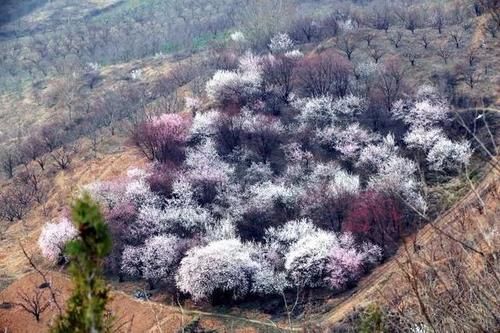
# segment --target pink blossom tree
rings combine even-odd
[[[350,284],[358,280],[362,273],[371,266],[379,262],[382,257],[382,251],[380,247],[369,243],[364,243],[360,246],[357,245],[352,234],[346,233],[340,236],[337,241],[330,250],[329,257],[329,261],[327,265],[328,274],[326,281],[331,288],[337,290],[342,290]]]
[[[158,161],[162,163],[169,161],[177,163],[181,162],[184,157],[184,147],[188,138],[191,119],[186,116],[175,114],[165,114],[139,124],[134,131],[133,135],[133,139],[136,144],[148,159]]]

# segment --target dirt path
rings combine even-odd
[[[196,310],[182,310],[176,307],[161,305],[166,308],[171,312],[178,312],[176,313],[192,316],[209,317],[237,323],[245,323],[255,327],[255,326],[263,328],[280,330],[278,331],[297,332],[302,331],[302,329],[298,327],[294,327],[290,328],[274,322],[270,320],[264,321],[263,320],[251,319],[241,316],[231,315],[213,312],[209,312]],[[169,320],[169,318],[165,318],[157,323],[159,326],[163,326],[165,322]],[[158,331],[157,324],[147,332],[153,333]]]

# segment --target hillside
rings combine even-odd
[[[267,332],[290,331],[319,332],[459,332],[494,331],[498,326],[498,258],[500,107],[500,9],[496,1],[425,1],[221,0],[84,0],[29,1],[0,3],[0,83],[0,328],[8,332],[47,332],[58,316],[57,303],[65,304],[73,291],[68,265],[74,262],[67,245],[84,237],[72,219],[71,206],[85,194],[96,204],[113,245],[99,266],[112,291],[107,311],[115,318],[116,332]],[[39,319],[26,306],[43,306]],[[33,266],[49,276],[49,289]],[[21,247],[32,257],[31,266]]]
[[[336,325],[357,309],[361,309],[372,303],[384,304],[385,296],[390,294],[396,285],[401,286],[401,267],[407,261],[408,256],[419,258],[428,256],[439,242],[450,242],[449,238],[436,230],[441,230],[462,241],[481,238],[493,231],[500,214],[498,207],[499,187],[499,172],[493,169],[487,175],[476,187],[475,191],[480,195],[485,205],[485,210],[479,210],[476,193],[472,190],[462,199],[435,221],[407,239],[409,249],[401,248],[399,252],[359,282],[358,286],[347,293],[329,299],[324,308],[327,313],[312,316],[304,325],[328,327]],[[235,332],[252,332],[255,328],[260,332],[266,327],[271,331],[276,324],[262,318],[241,314],[225,315],[170,306],[137,300],[130,296],[131,287],[117,286],[123,291],[114,291],[112,298],[112,308],[122,323],[134,332],[138,331],[163,332],[175,332],[195,317],[201,318],[201,327],[208,329],[216,329],[236,327]],[[35,324],[26,313],[18,309],[13,309],[2,306],[0,317],[8,331],[19,332],[46,331],[46,324],[54,313],[55,309],[45,315],[43,321],[35,326],[26,326],[26,322]],[[13,304],[18,297],[18,291],[29,286],[42,283],[40,278],[35,272],[16,276],[15,281],[0,293],[0,303],[5,304]],[[2,253],[8,253],[19,252],[15,263],[10,260],[3,269],[20,272],[20,266],[27,270],[28,265],[18,246],[13,245],[2,249]],[[50,273],[50,280],[64,296],[71,290],[68,279],[59,273]],[[439,254],[431,253],[436,262],[447,260]],[[127,163],[125,156],[118,159],[113,159],[113,163]],[[111,171],[103,172],[103,177],[117,176]],[[413,245],[415,241],[421,249],[419,253],[415,253]],[[29,236],[22,238],[21,243],[30,244]],[[133,315],[127,311],[130,307],[134,309]],[[92,173],[100,169],[90,167]],[[105,166],[111,160],[103,160]],[[184,313],[183,319],[180,318],[180,313]],[[23,326],[16,326],[21,322]],[[247,326],[254,326],[253,330]],[[464,218],[466,223],[462,224]]]
[[[440,266],[453,259],[444,250],[443,244],[455,243],[454,239],[467,244],[473,244],[484,251],[485,255],[494,255],[498,244],[498,237],[495,236],[500,212],[498,207],[499,189],[499,170],[492,169],[480,183],[463,198],[436,220],[405,240],[405,243],[394,257],[379,267],[359,283],[357,288],[343,297],[334,300],[330,303],[332,308],[323,316],[325,324],[330,325],[337,323],[345,319],[349,313],[373,303],[386,304],[396,290],[399,295],[410,291],[404,289],[405,283],[403,272],[405,267],[411,262],[422,267]],[[478,194],[484,203],[484,209],[478,198]]]

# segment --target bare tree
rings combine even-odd
[[[19,164],[20,160],[19,155],[15,149],[16,148],[5,148],[1,154],[1,158],[0,161],[1,167],[5,174],[9,179],[13,177],[15,167]]]
[[[448,43],[444,42],[445,43],[441,43],[437,46],[436,51],[437,55],[442,58],[445,64],[449,63],[448,62],[448,60],[451,56],[452,55],[450,50],[449,47]]]
[[[366,41],[368,47],[370,47],[373,40],[375,39],[376,35],[368,31],[361,31],[361,36],[360,38],[365,41]]]
[[[305,42],[309,43],[319,37],[320,33],[320,27],[312,18],[308,17],[302,17],[298,19],[293,23],[293,30],[291,34],[293,39],[301,42]]]
[[[386,4],[384,7],[375,7],[373,10],[373,14],[368,18],[369,22],[372,27],[379,30],[383,30],[387,33],[393,22],[392,12]]]
[[[285,56],[278,56],[272,61],[266,61],[264,64],[264,70],[265,82],[271,87],[267,87],[273,90],[282,101],[286,102],[288,99],[293,87],[293,73],[296,63],[296,61]]]
[[[426,32],[422,32],[419,37],[419,43],[422,45],[424,49],[428,49],[429,45],[430,47],[431,40]]]
[[[61,315],[62,313],[62,308],[58,301],[58,297],[59,291],[54,288],[50,280],[47,275],[47,273],[42,271],[34,262],[32,257],[26,251],[24,247],[20,241],[19,244],[24,256],[28,261],[29,265],[33,268],[42,279],[43,283],[40,286],[48,289],[50,294],[51,304],[55,306],[58,311],[58,314]]]
[[[382,48],[376,45],[374,45],[370,48],[369,53],[370,57],[376,62],[374,63],[378,63],[380,59],[384,56],[385,53]]]
[[[72,161],[72,158],[77,149],[76,150],[76,146],[72,145],[63,145],[62,147],[58,149],[51,152],[51,156],[56,166],[57,166],[62,170],[64,170],[68,168]]]
[[[471,67],[475,66],[479,61],[478,56],[478,48],[474,47],[470,47],[467,51],[466,54],[469,65]]]
[[[403,32],[398,30],[397,31],[391,34],[388,38],[391,43],[395,48],[399,48],[401,45],[403,36]]]
[[[480,79],[481,75],[481,71],[478,70],[474,67],[469,66],[464,64],[460,64],[457,69],[465,83],[471,88],[469,89],[473,89],[475,85]]]
[[[353,35],[351,34],[345,34],[337,40],[337,47],[344,52],[349,60],[352,60],[352,56],[353,52],[357,49],[357,44],[355,39]]]
[[[15,184],[10,186],[1,193],[0,194],[0,218],[11,222],[17,220],[22,220],[28,212],[33,199],[32,194],[32,190],[28,186],[21,184]]]
[[[450,31],[450,39],[454,42],[455,46],[457,49],[460,48],[464,39],[464,35],[463,32],[458,29],[454,29]]]
[[[408,47],[403,54],[405,58],[406,57],[409,60],[412,67],[415,66],[416,62],[416,60],[420,58],[422,56],[412,47]]]
[[[299,89],[305,94],[311,96],[322,96],[328,94],[332,94],[339,97],[343,97],[347,94],[349,87],[350,76],[352,72],[352,65],[345,57],[335,52],[327,51],[320,54],[316,54],[305,58],[297,65],[296,75]]]
[[[419,8],[413,7],[402,6],[402,7],[397,8],[395,12],[398,17],[403,24],[406,29],[414,33],[416,29],[422,27],[422,19],[421,14]]]
[[[22,144],[21,149],[22,154],[24,159],[28,161],[33,161],[37,163],[41,169],[41,170],[45,170],[46,158],[46,154],[48,151],[46,146],[39,138],[36,132],[31,134],[31,136]]]
[[[112,91],[101,97],[94,102],[93,107],[94,111],[96,114],[96,122],[93,124],[97,127],[105,126],[105,127],[109,128],[112,136],[115,134],[115,129],[116,122],[120,117],[120,112],[124,109],[123,104],[124,100],[117,91]]]
[[[441,34],[446,24],[447,20],[446,14],[444,9],[442,5],[437,5],[433,10],[431,16],[431,25],[436,29],[437,29],[439,34]]]
[[[39,132],[39,138],[43,143],[49,152],[51,152],[63,143],[63,129],[64,125],[60,122],[56,122],[50,123],[42,127]]]
[[[36,287],[34,287],[29,293],[24,291],[19,291],[18,296],[21,301],[16,304],[19,306],[26,312],[30,314],[39,322],[42,314],[50,306],[50,302],[45,295],[44,289],[40,289]]]
[[[340,30],[339,25],[335,16],[336,15],[330,14],[332,15],[329,15],[321,21],[321,35],[325,38],[335,36],[337,36]]]
[[[382,94],[384,99],[384,103],[387,111],[391,111],[390,110],[393,104],[399,97],[403,89],[403,79],[405,71],[404,67],[403,67],[399,58],[393,56],[385,61],[383,68],[379,76],[377,83],[377,87]]]
[[[77,75],[74,71],[73,73],[65,76],[61,79],[57,81],[52,89],[54,90],[55,98],[58,104],[66,109],[68,113],[68,121],[71,123],[73,119],[74,110],[76,102],[82,95],[82,86],[80,80],[75,76]]]
[[[47,185],[43,178],[42,174],[37,172],[32,168],[26,165],[24,169],[19,173],[16,179],[16,183],[21,184],[21,186],[26,186],[30,193],[29,195],[35,199],[38,204],[42,204],[46,201],[47,197]]]

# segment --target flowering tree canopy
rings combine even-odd
[[[427,158],[431,168],[434,170],[447,170],[447,171],[460,169],[460,167],[468,165],[472,153],[470,145],[468,142],[453,142],[446,138],[440,138],[429,151]]]
[[[294,42],[293,42],[288,34],[284,33],[280,33],[272,37],[270,41],[269,48],[273,53],[278,53],[290,51],[292,50],[294,46]]]
[[[210,297],[216,292],[230,292],[232,298],[237,299],[245,296],[250,292],[251,288],[252,277],[258,269],[259,264],[253,257],[252,249],[239,241],[234,239],[213,242],[204,247],[197,247],[189,250],[186,256],[182,260],[176,278],[178,288],[182,291],[190,294],[194,300],[199,300]]]
[[[38,244],[44,257],[53,262],[58,262],[61,258],[64,248],[69,241],[75,238],[78,234],[77,230],[69,219],[63,218],[57,223],[49,223],[45,224],[38,240]]]
[[[136,144],[141,150],[147,158],[161,162],[173,161],[178,162],[182,160],[183,154],[183,148],[188,138],[191,120],[187,117],[176,114],[164,114],[149,121],[144,121],[138,125],[133,134],[133,138]]]

